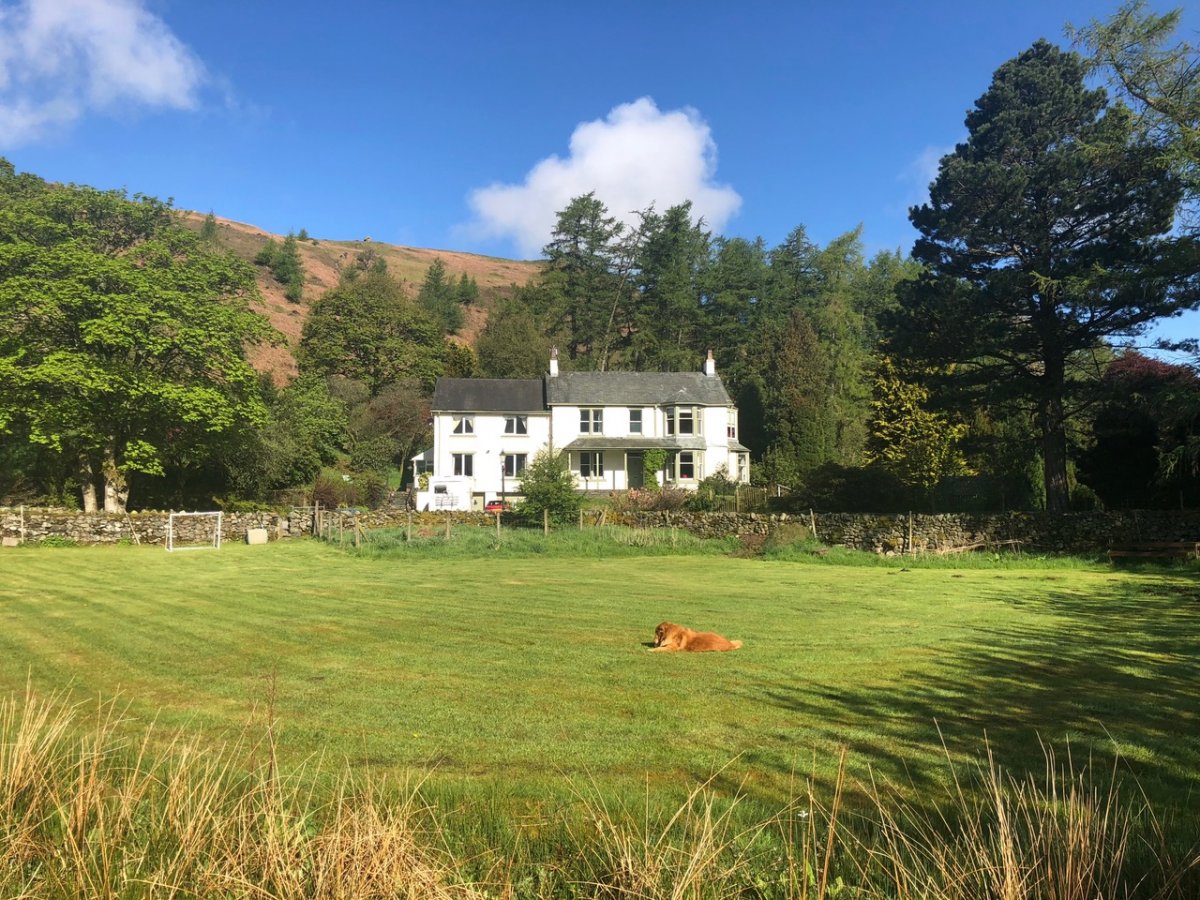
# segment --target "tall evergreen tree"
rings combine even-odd
[[[1154,319],[1197,306],[1195,246],[1190,242],[1167,237],[1181,196],[1179,181],[1168,171],[1156,147],[1137,141],[1130,112],[1121,106],[1108,107],[1104,90],[1088,90],[1083,81],[1085,67],[1077,55],[1042,41],[1001,67],[967,118],[968,140],[942,159],[928,204],[912,209],[910,218],[920,233],[913,255],[927,270],[901,292],[902,311],[892,353],[952,369],[959,385],[972,386],[1032,405],[1041,437],[1047,510],[1062,511],[1068,506],[1067,422],[1079,382],[1070,378],[1072,362],[1103,339],[1139,334]]]
[[[550,301],[558,330],[565,336],[568,356],[582,365],[604,371],[622,339],[619,328],[629,296],[629,285],[626,276],[629,266],[623,240],[625,229],[592,192],[575,198],[560,212],[550,242],[543,248],[546,259],[542,282]]]
[[[635,259],[632,276],[634,291],[628,322],[630,366],[638,370],[680,371],[693,367],[698,354],[706,348],[700,347],[698,279],[705,265],[708,252],[708,236],[700,221],[693,222],[691,202],[672,206],[661,215],[651,208],[641,213],[641,221],[636,238]]]
[[[447,269],[441,258],[437,256],[428,268],[419,290],[417,299],[419,304],[432,319],[437,322],[445,333],[450,334],[461,328],[463,323],[463,314],[458,302],[457,291],[454,281],[448,276]]]
[[[703,329],[703,342],[713,349],[719,370],[738,388],[746,374],[746,354],[751,344],[759,314],[759,307],[768,290],[768,272],[766,248],[761,239],[752,242],[740,238],[714,240],[711,261],[701,277]]]

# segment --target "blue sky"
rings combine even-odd
[[[705,2],[503,3],[274,2],[246,0],[0,0],[0,153],[41,176],[174,198],[177,204],[284,232],[303,227],[318,238],[359,238],[504,256],[534,256],[564,199],[594,188],[617,214],[692,197],[716,232],[779,241],[800,224],[820,243],[861,224],[868,250],[912,248],[906,207],[923,199],[938,158],[964,136],[963,117],[999,65],[1042,37],[1065,43],[1064,25],[1108,16],[1118,4],[1061,0],[808,3]],[[1185,12],[1185,28],[1194,39],[1200,13]]]

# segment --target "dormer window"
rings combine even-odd
[[[452,433],[458,435],[471,435],[474,433],[473,422],[473,418],[469,417],[463,417],[454,419],[454,425]]]
[[[528,421],[526,416],[509,416],[505,418],[505,424],[504,433],[510,435],[524,435],[528,434]]]

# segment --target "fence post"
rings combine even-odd
[[[412,537],[412,525],[413,515],[410,509],[407,514],[407,531],[406,540],[411,543]]]
[[[448,509],[447,512],[446,518],[445,537],[448,542],[451,538],[451,533],[452,511]]]
[[[911,509],[908,514],[908,537],[907,535],[908,550],[909,554],[915,556],[915,549],[913,543],[913,514]]]
[[[584,512],[581,506],[579,510],[578,525],[579,530],[582,531],[584,526]]]
[[[548,536],[549,532],[549,519],[548,508],[543,508],[543,530],[544,536]]]
[[[498,543],[501,537],[501,513],[498,509],[495,514],[496,536]]]
[[[817,529],[814,510],[810,507],[810,524],[813,538],[816,539],[817,537]]]

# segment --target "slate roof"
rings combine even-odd
[[[705,440],[699,437],[664,437],[660,438],[635,436],[623,437],[588,436],[577,438],[562,448],[567,451],[619,449],[635,450],[644,449],[689,450],[706,450]]]
[[[585,372],[581,373],[568,373],[546,379],[547,404],[552,405],[592,405],[645,406],[687,404],[702,406],[731,406],[732,402],[719,377],[694,373],[617,372]]]
[[[547,413],[542,379],[439,378],[436,384],[431,405],[434,412],[486,412]]]

